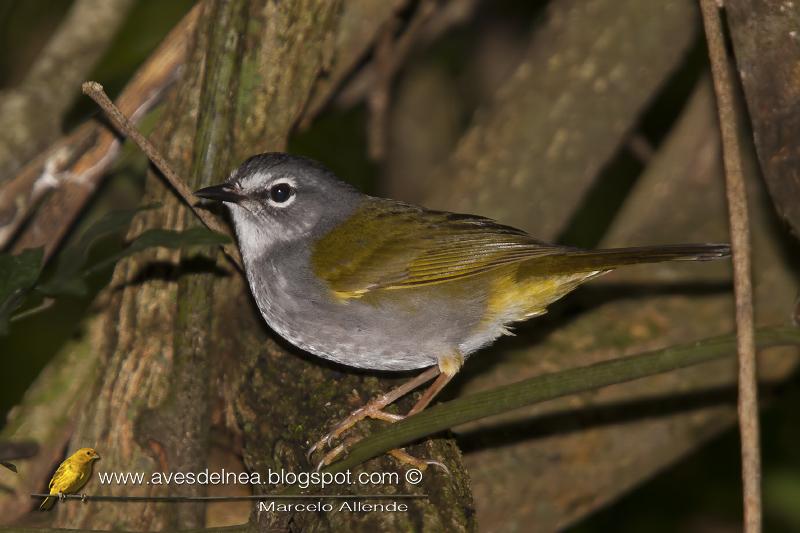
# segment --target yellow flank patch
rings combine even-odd
[[[463,364],[464,360],[463,355],[457,351],[455,353],[439,358],[438,363],[440,371],[444,374],[452,377],[457,373]]]
[[[591,273],[582,273],[552,276],[532,277],[519,280],[516,275],[518,264],[507,268],[499,269],[490,281],[491,285],[485,314],[482,321],[483,325],[499,323],[503,324],[523,320],[544,313],[548,305],[561,298],[593,274]]]

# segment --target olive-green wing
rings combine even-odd
[[[537,241],[524,232],[482,217],[433,211],[389,200],[370,198],[350,218],[319,240],[314,247],[312,261],[315,274],[325,281],[338,296],[345,298],[358,297],[371,290],[407,288],[446,282],[481,273],[508,264],[569,250]]]

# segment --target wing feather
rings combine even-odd
[[[312,262],[316,274],[328,283],[334,292],[345,298],[358,297],[369,291],[384,289],[400,289],[447,282],[482,273],[506,265],[539,256],[562,252],[569,249],[544,243],[536,240],[523,231],[500,224],[488,218],[433,211],[389,200],[369,198],[355,214],[321,239],[314,247]]]

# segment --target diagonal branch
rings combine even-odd
[[[192,191],[173,169],[152,143],[142,135],[126,116],[113,104],[106,94],[101,84],[93,81],[88,81],[82,84],[83,93],[92,98],[105,113],[118,131],[132,140],[158,169],[175,192],[207,228],[226,235],[230,235],[229,229],[210,213],[195,207],[194,195]],[[241,261],[237,250],[233,245],[227,244],[221,247],[233,263],[243,272]]]

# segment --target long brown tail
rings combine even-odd
[[[653,263],[669,261],[702,261],[720,259],[730,255],[730,246],[726,244],[679,244],[669,245],[624,248],[593,250],[585,250],[565,248],[563,253],[558,253],[539,257],[527,261],[524,267],[526,275],[545,275],[612,270],[620,266],[644,263]]]

